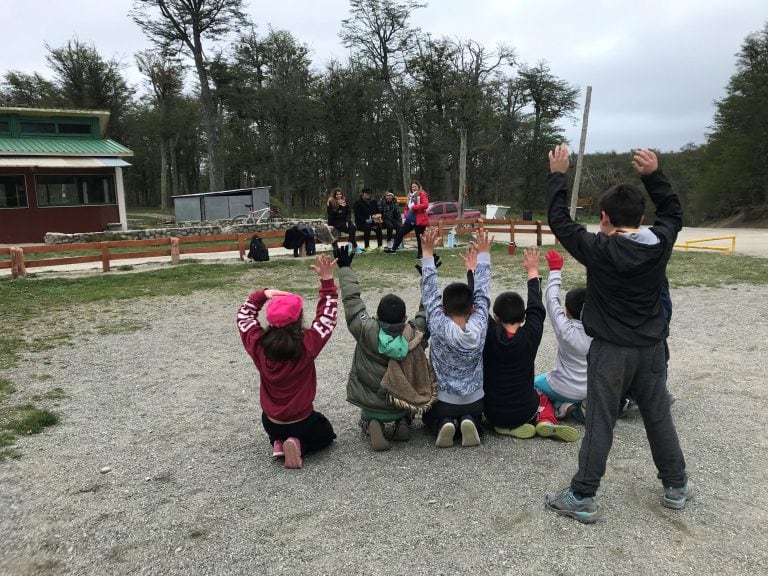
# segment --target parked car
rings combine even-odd
[[[427,214],[431,224],[436,224],[440,221],[451,220],[455,220],[459,218],[458,202],[454,201],[439,201],[430,203],[427,209]],[[477,210],[464,208],[463,218],[466,219],[481,218],[481,213]]]

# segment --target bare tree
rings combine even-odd
[[[203,106],[205,127],[207,139],[209,179],[211,190],[224,189],[224,172],[221,160],[219,114],[215,93],[210,84],[208,62],[204,50],[204,40],[216,41],[235,29],[247,24],[247,19],[242,9],[242,0],[135,0],[131,16],[151,41],[164,51],[174,50],[185,53],[193,59],[199,82],[200,94]],[[156,8],[160,13],[158,17],[150,16]]]
[[[405,60],[414,43],[418,29],[409,28],[408,19],[413,11],[426,5],[410,0],[396,2],[389,0],[350,0],[351,10],[351,17],[342,21],[341,37],[345,46],[354,50],[360,58],[375,69],[397,121],[400,133],[403,190],[408,191],[410,180],[410,167],[409,128],[406,118]]]
[[[145,76],[152,91],[152,103],[158,116],[157,132],[160,149],[161,170],[160,187],[161,208],[165,209],[170,207],[170,196],[178,193],[178,175],[174,168],[175,149],[178,139],[177,122],[174,122],[174,109],[182,97],[183,81],[183,70],[179,62],[174,60],[163,54],[144,50],[136,55],[136,60],[139,71]]]

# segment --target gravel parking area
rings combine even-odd
[[[354,342],[342,323],[318,360],[319,389],[316,405],[333,423],[339,438],[328,451],[307,457],[303,470],[287,470],[269,457],[269,445],[259,422],[257,375],[239,341],[233,315],[247,293],[201,292],[188,297],[131,301],[112,305],[115,317],[145,326],[133,334],[78,336],[74,345],[30,355],[4,377],[23,384],[26,393],[43,393],[58,385],[67,395],[53,406],[62,423],[19,442],[22,459],[0,462],[0,575],[419,574],[509,574],[564,575],[605,574],[707,574],[752,575],[768,573],[768,481],[765,470],[768,387],[766,382],[768,286],[674,289],[669,388],[678,399],[672,408],[694,487],[694,498],[683,512],[668,511],[659,504],[660,489],[640,418],[620,420],[600,495],[603,518],[590,527],[544,510],[544,493],[566,486],[575,469],[579,445],[538,438],[522,441],[487,433],[480,448],[437,449],[417,419],[411,441],[374,454],[357,426],[358,410],[345,402],[345,386]],[[537,362],[539,372],[552,368],[555,355],[554,338],[548,325]],[[418,288],[399,290],[412,310],[418,303]],[[94,310],[74,310],[71,316],[86,319]],[[381,293],[363,295],[373,307]]]

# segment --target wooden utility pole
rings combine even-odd
[[[585,148],[588,124],[588,119],[590,106],[592,87],[588,85],[587,89],[584,109],[579,149],[577,160],[571,199],[570,206],[570,215],[572,219],[576,219],[576,210],[580,185],[583,159]]]
[[[466,189],[466,174],[467,152],[467,134],[466,129],[460,129],[460,146],[459,181],[459,190],[458,205],[459,209],[458,218],[463,220],[464,204],[464,197]]]

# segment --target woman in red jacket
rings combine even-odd
[[[429,200],[427,192],[422,188],[421,183],[417,180],[412,180],[410,186],[411,190],[408,198],[408,202],[405,214],[405,221],[393,242],[392,247],[384,250],[387,253],[395,253],[405,236],[415,229],[418,249],[417,254],[417,258],[422,258],[422,250],[421,235],[429,224],[429,219],[426,211],[429,204]]]

